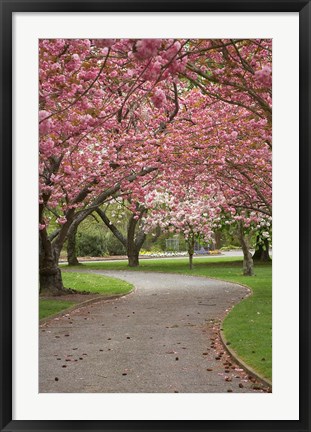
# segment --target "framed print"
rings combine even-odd
[[[1,430],[259,430],[310,431],[310,298],[309,294],[310,94],[310,1],[222,1],[166,2],[72,1],[20,2],[0,0],[1,8],[1,273]]]

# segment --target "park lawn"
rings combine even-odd
[[[40,320],[47,317],[58,313],[74,305],[75,303],[76,302],[66,301],[56,300],[44,299],[40,299],[39,302],[39,318]]]
[[[272,380],[272,267],[271,263],[264,264],[260,263],[255,263],[255,276],[251,277],[243,276],[242,271],[242,257],[218,257],[212,258],[194,257],[194,268],[192,272],[188,267],[188,259],[175,259],[141,260],[139,268],[129,268],[126,261],[116,262],[87,263],[83,264],[83,268],[97,269],[145,271],[154,271],[175,273],[216,278],[245,285],[252,289],[253,294],[234,307],[224,320],[223,327],[225,337],[230,343],[230,347],[250,366],[266,378]]]
[[[133,285],[125,281],[111,277],[105,276],[104,275],[74,272],[69,272],[63,271],[62,274],[63,283],[66,288],[70,288],[75,290],[81,292],[85,291],[90,293],[97,294],[108,295],[106,296],[125,294],[129,292],[133,289]]]
[[[133,289],[133,285],[125,281],[110,277],[96,274],[78,273],[71,273],[63,271],[62,274],[63,283],[66,288],[70,288],[82,293],[100,294],[106,296],[110,296],[126,294]],[[61,295],[60,297],[51,299],[39,299],[39,318],[42,319],[67,309],[77,303],[76,301],[63,301]]]

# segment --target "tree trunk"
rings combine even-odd
[[[125,238],[115,225],[110,221],[105,212],[100,209],[96,209],[97,212],[105,224],[127,250],[128,262],[128,267],[135,267],[139,266],[139,252],[146,238],[146,234],[142,230],[135,236],[138,224],[138,220],[134,218],[134,213],[130,218],[128,223],[127,232],[127,238]],[[142,216],[145,210],[143,207],[141,210],[140,218]]]
[[[189,269],[192,270],[193,270],[193,254],[190,254],[189,252]]]
[[[46,233],[43,233],[40,235],[39,260],[40,265],[39,270],[40,294],[54,296],[65,294],[66,290],[63,285],[62,281],[61,272],[58,266],[58,255],[54,249],[50,241],[47,237]]]
[[[214,235],[215,243],[215,248],[216,250],[220,250],[221,248],[221,232],[219,231],[215,231]]]
[[[239,229],[239,237],[243,253],[244,258],[243,261],[243,274],[246,276],[253,276],[254,272],[253,271],[253,261],[251,253],[250,253],[248,244],[244,235],[243,226],[244,225],[240,224]]]
[[[134,218],[134,214],[130,218],[127,231],[127,241],[126,243],[128,259],[128,263],[129,267],[135,267],[139,266],[139,253],[145,240],[146,236],[142,229],[136,234],[136,229],[139,225],[138,220]],[[142,207],[140,217],[142,217],[144,210]]]
[[[72,266],[76,266],[80,264],[77,258],[76,251],[76,237],[78,226],[79,225],[75,225],[69,230],[68,234],[67,245],[67,258],[68,264]]]
[[[135,230],[137,225],[137,221],[131,217],[130,221],[129,222],[127,236],[127,240],[126,245],[127,249],[128,263],[129,267],[138,267],[139,265],[139,252],[141,248],[143,241],[139,242],[135,240]]]
[[[126,245],[127,249],[128,263],[129,267],[135,267],[139,266],[139,251],[140,249],[136,247],[135,240],[135,232],[137,224],[137,220],[135,218],[134,220],[134,215],[131,215],[131,216],[129,220],[127,231],[127,238]]]
[[[194,237],[190,238],[189,238],[188,242],[188,246],[189,264],[189,269],[192,270],[193,270],[193,262],[194,248],[195,242]]]
[[[50,296],[57,296],[62,295],[68,293],[64,287],[62,282],[61,271],[57,266],[52,266],[54,267],[50,267],[43,269],[45,270],[40,269],[40,294]]]
[[[269,242],[266,238],[264,241],[264,245],[260,244],[258,244],[258,237],[257,235],[257,240],[256,249],[254,254],[252,258],[255,260],[263,262],[267,262],[271,261],[271,259],[269,255]]]
[[[135,251],[131,250],[133,251],[128,251],[127,255],[128,257],[128,263],[129,267],[138,267],[139,265],[139,251],[133,250]]]

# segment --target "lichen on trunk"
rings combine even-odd
[[[243,274],[246,276],[253,276],[254,274],[253,265],[253,261],[251,253],[250,253],[248,244],[244,233],[243,225],[241,222],[239,225],[238,233],[243,253]]]
[[[61,271],[58,264],[60,249],[53,244],[51,238],[48,237],[46,229],[40,231],[39,244],[39,282],[40,284],[39,291],[41,295],[45,295],[54,296],[66,294],[69,292],[64,286],[62,280]]]
[[[69,265],[71,266],[75,266],[80,265],[80,264],[77,258],[76,249],[76,237],[78,226],[78,224],[72,224],[72,226],[69,230],[68,232],[67,247],[67,260]]]

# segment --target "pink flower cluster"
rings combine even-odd
[[[222,226],[221,214],[226,212],[226,220],[254,223],[259,215],[250,216],[249,211],[241,212],[242,207],[267,210],[271,202],[271,150],[267,141],[271,141],[271,125],[269,121],[271,73],[265,47],[259,52],[250,40],[237,43],[238,51],[248,64],[246,70],[230,41],[225,41],[232,61],[226,62],[220,48],[212,51],[209,41],[161,39],[95,39],[91,44],[89,40],[52,40],[40,41],[40,184],[41,202],[45,207],[43,216],[49,214],[50,209],[56,209],[61,230],[66,231],[71,223],[66,212],[90,207],[103,192],[120,184],[119,194],[125,199],[130,197],[134,207],[129,209],[135,213],[137,201],[150,208],[150,227],[155,223],[172,232],[182,232],[189,237],[195,234],[209,239],[214,228],[213,221]],[[186,77],[199,83],[201,88],[211,92],[211,96],[190,85]],[[170,191],[169,196],[157,196],[155,191]],[[40,229],[44,229],[46,223],[42,216]],[[186,194],[190,184],[194,191]],[[214,40],[213,45],[218,46],[220,41]],[[183,71],[183,79],[177,75]]]
[[[142,60],[148,59],[155,56],[157,54],[162,42],[162,39],[141,39],[136,42],[135,47],[135,55],[137,59]]]
[[[78,70],[80,68],[81,64],[81,60],[78,54],[76,54],[76,53],[72,55],[71,58],[67,64],[67,67],[68,71],[72,72]]]
[[[160,108],[166,103],[166,96],[163,90],[159,88],[157,88],[154,93],[152,97],[152,101],[155,107],[159,109]]]
[[[152,81],[158,78],[161,72],[161,62],[157,59],[152,63],[150,65],[146,70],[144,74],[144,76],[147,80]]]
[[[67,221],[66,217],[60,217],[57,219],[57,223],[61,225],[64,225]]]
[[[116,39],[95,39],[92,41],[95,46],[99,48],[109,48],[113,46],[116,42]]]
[[[40,111],[39,112],[39,132],[41,136],[46,135],[51,131],[53,124],[51,118],[47,118],[51,115],[50,114],[48,111],[42,110]]]
[[[272,83],[272,70],[270,66],[265,66],[261,69],[256,71],[255,74],[256,79],[264,86],[267,87],[271,87]]]

